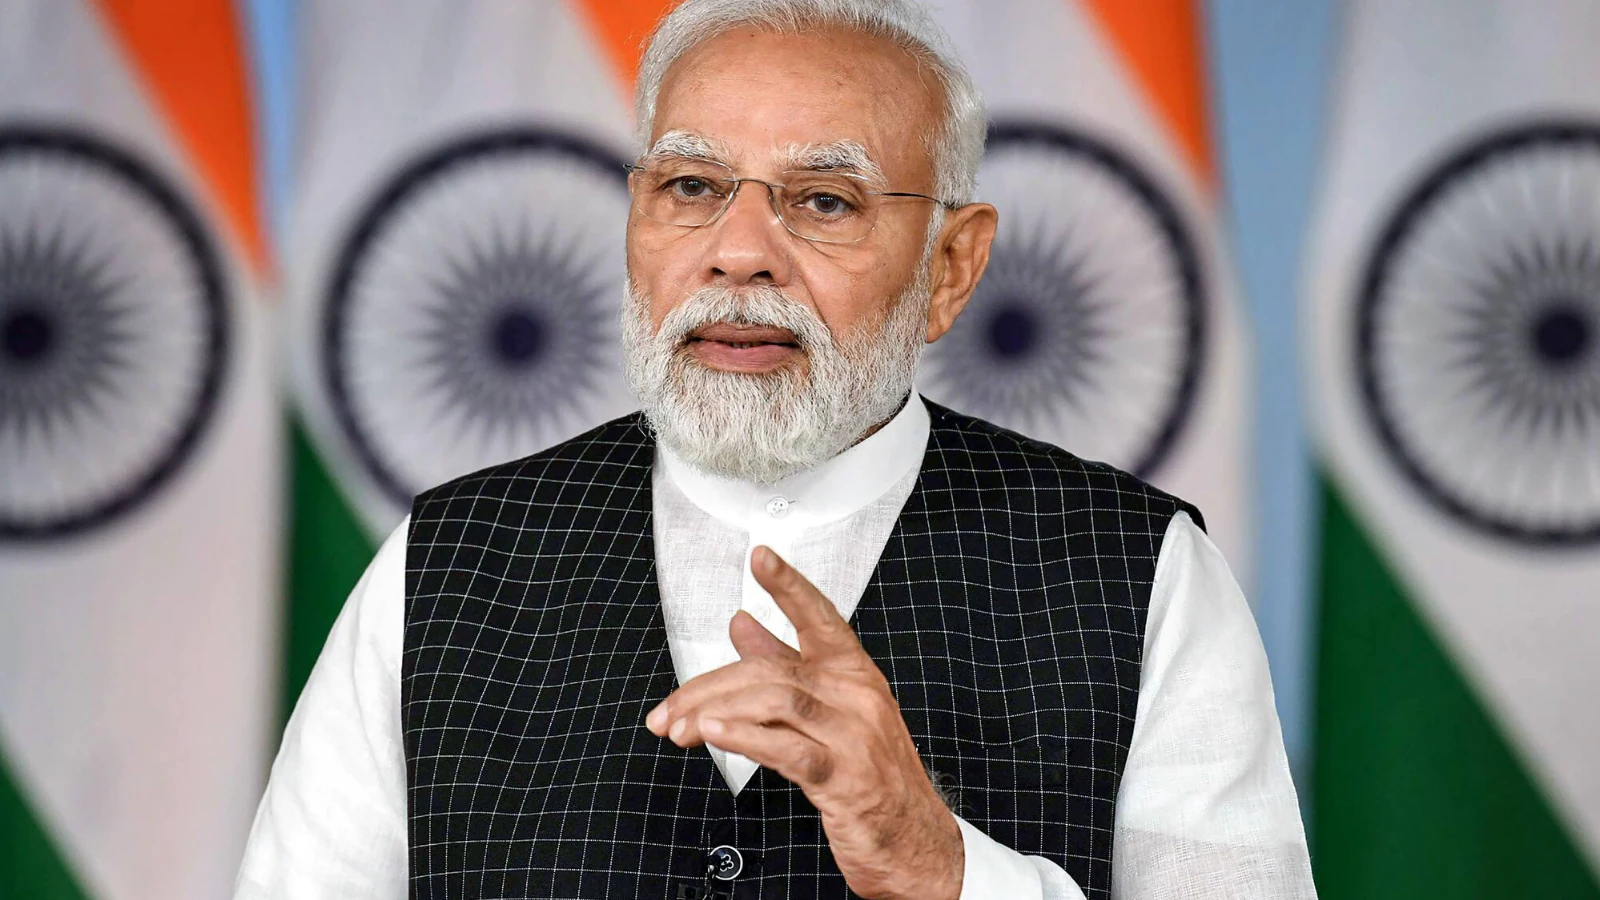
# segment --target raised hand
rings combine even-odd
[[[833,856],[853,892],[865,898],[958,899],[964,863],[961,830],[930,781],[887,682],[846,621],[820,591],[768,547],[756,547],[751,556],[752,572],[796,628],[800,650],[791,649],[742,610],[730,621],[730,634],[741,660],[690,680],[650,712],[645,723],[652,732],[686,748],[708,742],[773,770],[800,787],[820,814]]]

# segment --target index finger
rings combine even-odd
[[[757,546],[751,553],[751,570],[758,584],[770,594],[795,628],[803,657],[833,650],[860,649],[851,627],[827,597],[769,547]]]

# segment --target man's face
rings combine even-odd
[[[939,86],[908,54],[881,40],[842,30],[790,36],[742,27],[706,41],[676,61],[661,86],[650,142],[674,132],[702,140],[739,176],[778,182],[804,151],[851,141],[863,148],[883,179],[876,189],[933,194],[933,173],[927,141],[942,113]],[[919,271],[933,204],[919,199],[884,202],[872,232],[855,244],[814,243],[792,235],[777,218],[762,185],[747,184],[717,221],[699,228],[665,225],[633,212],[628,223],[627,254],[630,277],[648,309],[652,331],[684,300],[703,288],[747,289],[770,285],[811,310],[841,345],[875,335]],[[684,350],[703,366],[720,371],[759,374],[791,369],[803,377],[809,364],[804,351],[779,331],[709,327],[692,334]]]

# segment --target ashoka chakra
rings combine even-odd
[[[399,507],[428,486],[482,467],[532,453],[625,410],[610,408],[611,397],[626,396],[617,331],[624,276],[624,232],[629,202],[623,159],[581,138],[536,128],[519,126],[455,138],[401,168],[373,197],[340,253],[326,299],[322,332],[323,373],[336,419],[370,476]]]
[[[1600,123],[1546,121],[1484,136],[1437,164],[1404,198],[1380,235],[1359,291],[1357,361],[1365,412],[1391,459],[1423,496],[1457,520],[1498,536],[1532,544],[1576,544],[1600,540]]]
[[[0,539],[39,539],[79,533],[117,520],[157,495],[192,455],[216,407],[228,356],[228,299],[218,255],[199,216],[155,168],[103,138],[60,127],[0,127]]]

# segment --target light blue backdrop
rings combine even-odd
[[[1340,0],[1212,0],[1208,3],[1213,90],[1233,247],[1256,338],[1256,410],[1257,570],[1254,588],[1257,618],[1268,653],[1289,756],[1304,789],[1310,742],[1314,612],[1312,589],[1315,502],[1307,442],[1298,320],[1301,261],[1308,218],[1318,179],[1322,132],[1326,123],[1342,6]]]
[[[1340,0],[1210,0],[1207,8],[1215,110],[1234,251],[1252,316],[1256,342],[1257,437],[1254,443],[1258,502],[1258,569],[1253,590],[1259,623],[1269,656],[1290,758],[1299,773],[1307,761],[1311,700],[1310,632],[1314,621],[1310,599],[1313,496],[1304,425],[1297,317],[1300,258],[1316,176],[1337,33]],[[293,149],[292,118],[295,0],[242,0],[251,29],[265,126],[262,135],[271,226],[280,248]]]

